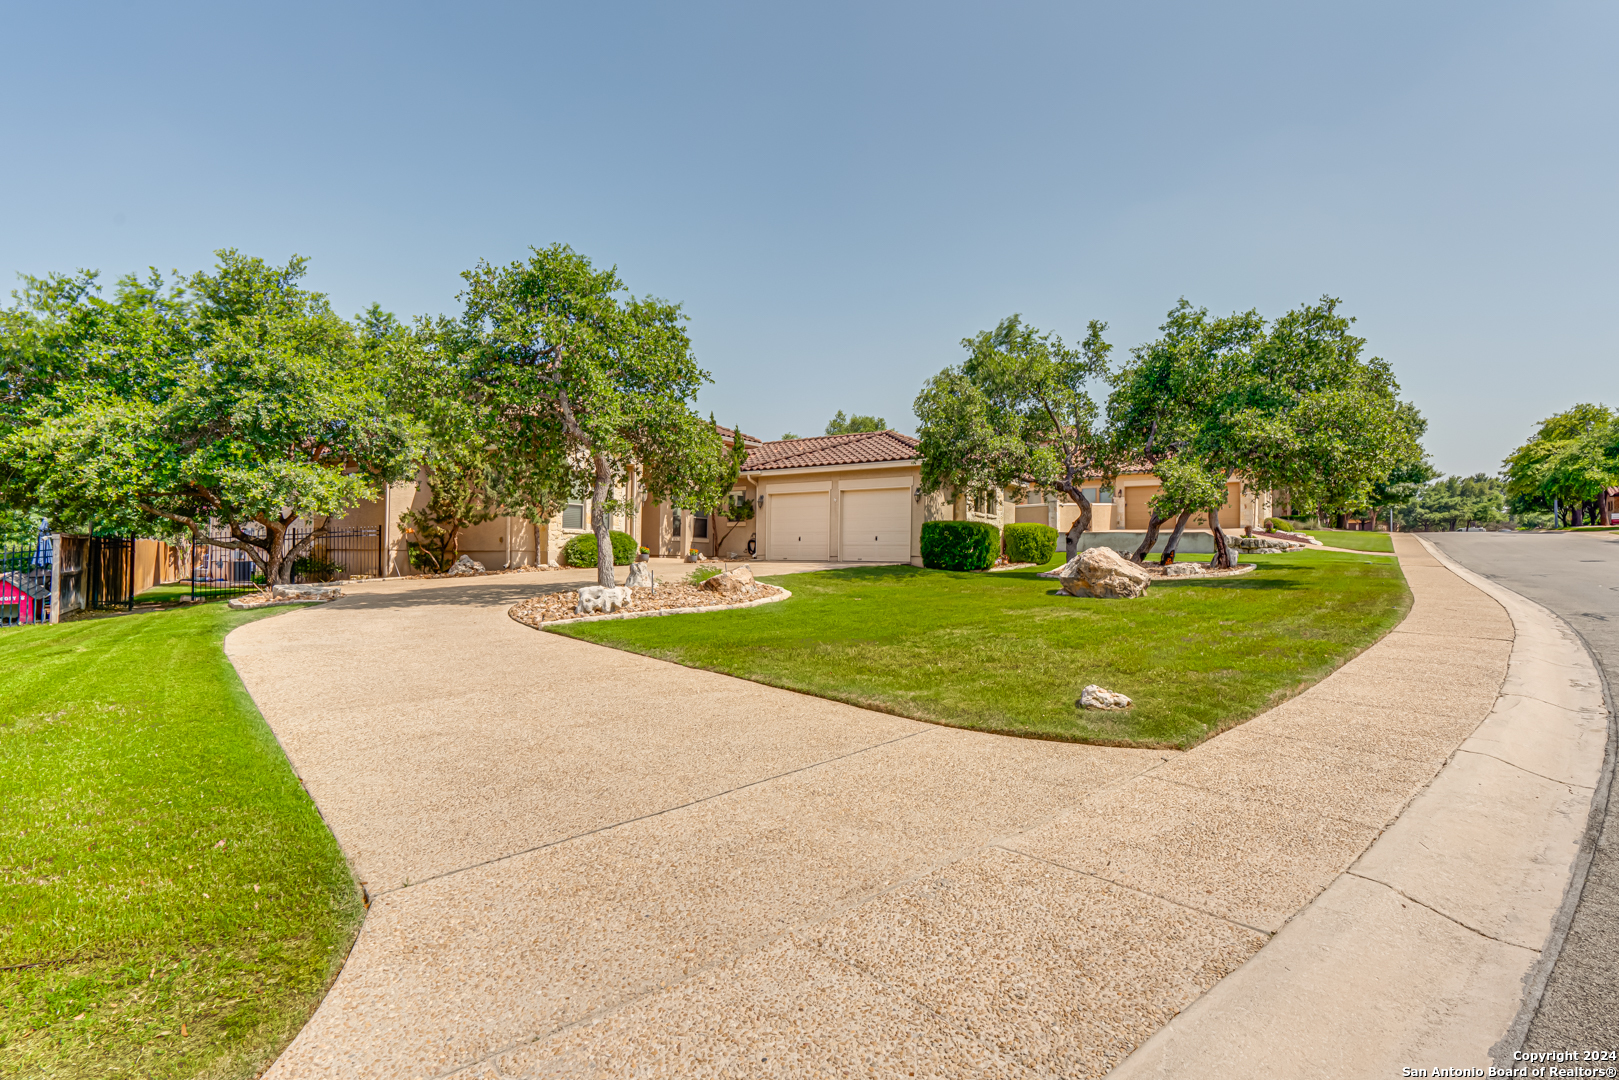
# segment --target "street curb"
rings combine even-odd
[[[1586,827],[1564,897],[1542,953],[1527,979],[1523,1003],[1510,1028],[1489,1053],[1497,1068],[1508,1067],[1515,1052],[1523,1049],[1527,1034],[1542,999],[1548,981],[1560,955],[1586,882],[1607,814],[1619,750],[1619,713],[1615,709],[1611,685],[1587,642],[1573,626],[1543,607],[1456,563],[1424,538],[1417,538],[1449,570],[1498,600],[1511,613],[1507,598],[1536,608],[1568,629],[1581,643],[1592,662],[1608,712],[1608,734],[1601,773],[1596,783]]]
[[[1553,613],[1456,565],[1424,542],[1423,547],[1441,566],[1501,605],[1515,628],[1508,668],[1491,711],[1365,852],[1249,959],[1149,1038],[1113,1071],[1113,1077],[1252,1077],[1257,1069],[1291,1075],[1348,1077],[1400,1075],[1400,1067],[1481,1069],[1518,1048],[1509,1043],[1538,985],[1545,952],[1560,943],[1571,891],[1577,897],[1592,808],[1604,788],[1609,724],[1597,668],[1579,638]]]

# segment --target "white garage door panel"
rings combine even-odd
[[[909,488],[858,490],[845,491],[841,494],[842,512],[842,529],[840,557],[843,561],[904,562],[909,560],[911,545],[911,501]]]
[[[829,519],[829,494],[825,492],[768,494],[769,536],[768,559],[823,560],[828,559]]]

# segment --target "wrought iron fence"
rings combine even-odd
[[[88,541],[87,560],[86,606],[91,610],[104,610],[119,607],[132,608],[134,591],[134,539],[125,537],[105,537],[91,536]]]
[[[378,526],[323,530],[293,529],[286,534],[286,550],[291,550],[314,533],[314,538],[305,552],[294,561],[291,580],[296,583],[314,583],[381,575],[383,534]],[[201,600],[229,597],[251,591],[263,583],[262,570],[246,551],[208,544],[200,539],[190,545],[191,598]],[[215,529],[210,535],[218,539],[230,539],[229,530]]]
[[[14,626],[48,622],[50,615],[51,581],[54,546],[48,535],[28,544],[0,547],[0,626]]]

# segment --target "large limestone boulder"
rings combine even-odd
[[[638,561],[631,565],[625,586],[629,588],[638,588],[655,589],[654,575],[649,562]]]
[[[1164,569],[1164,576],[1169,577],[1180,577],[1201,576],[1205,575],[1207,569],[1203,564],[1195,563],[1173,563]]]
[[[1108,547],[1093,547],[1081,552],[1058,571],[1058,578],[1065,592],[1075,596],[1114,599],[1136,598],[1144,594],[1151,583],[1151,575],[1140,566]]]
[[[474,560],[468,555],[462,554],[446,572],[447,576],[463,576],[481,574],[486,572],[484,565]]]
[[[701,583],[702,588],[720,593],[727,596],[744,594],[751,590],[754,583],[753,573],[748,566],[743,565],[707,579]]]

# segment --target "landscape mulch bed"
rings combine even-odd
[[[633,589],[631,602],[614,612],[631,615],[690,609],[732,607],[788,594],[787,590],[757,582],[741,592],[724,594],[684,582],[658,583],[654,590]],[[514,605],[509,611],[510,617],[517,621],[537,628],[554,622],[577,619],[578,594],[577,589],[537,596]]]

